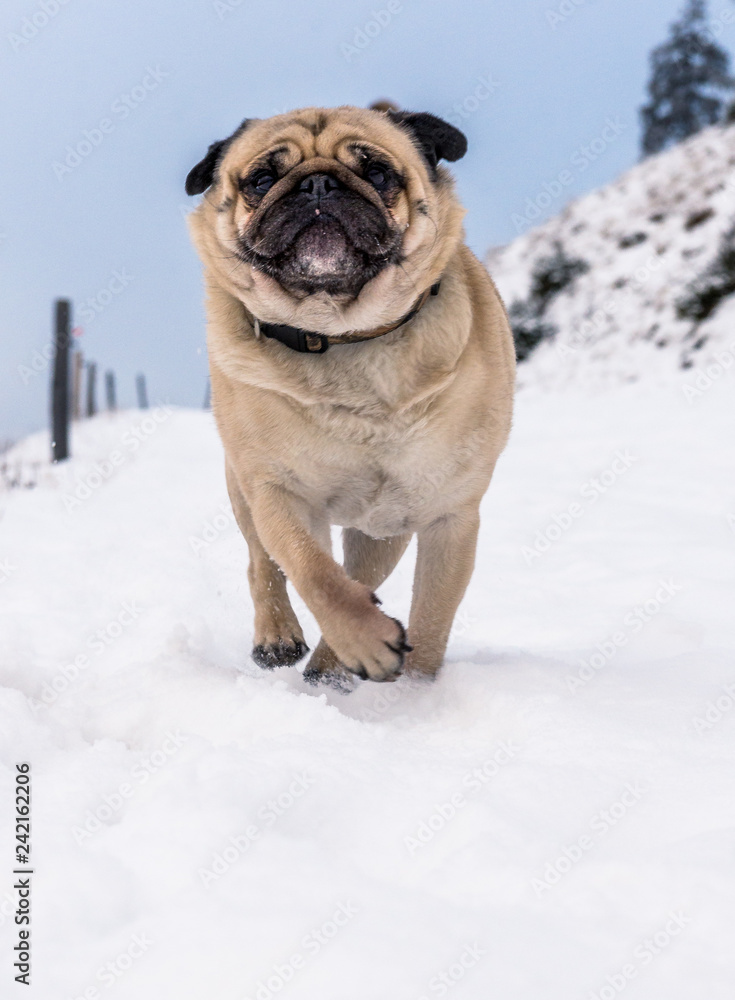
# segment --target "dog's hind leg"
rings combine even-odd
[[[415,647],[408,659],[407,673],[430,678],[434,677],[442,663],[454,617],[465,592],[473,571],[480,520],[477,507],[469,506],[457,513],[440,518],[418,533],[417,559],[409,624],[410,638]]]
[[[226,469],[227,487],[236,521],[248,545],[249,553],[248,577],[255,613],[252,659],[262,668],[267,669],[294,664],[308,652],[301,628],[288,596],[285,576],[265,550],[257,534],[249,508],[228,462]]]
[[[411,538],[410,534],[381,539],[375,539],[356,529],[346,528],[343,532],[344,568],[350,577],[366,585],[374,592],[391,573],[404,553]],[[303,676],[307,682],[313,684],[324,683],[344,691],[350,691],[354,684],[354,674],[350,673],[322,637],[310,659]]]

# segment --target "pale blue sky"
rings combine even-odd
[[[307,104],[364,104],[386,95],[406,108],[455,117],[469,137],[469,153],[454,169],[468,213],[467,239],[478,254],[515,236],[514,219],[551,184],[543,216],[556,213],[568,199],[610,180],[638,159],[638,114],[648,73],[647,55],[682,6],[678,0],[507,0],[503,2],[400,0],[370,2],[218,0],[7,0],[0,13],[2,150],[0,157],[0,440],[46,425],[49,369],[24,379],[18,368],[28,367],[49,342],[52,298],[61,294],[73,299],[85,354],[117,372],[121,404],[132,404],[135,372],[147,373],[150,399],[199,406],[204,396],[206,373],[200,268],[184,225],[184,177],[212,140],[224,137],[245,117],[259,117]],[[62,173],[68,148],[86,140],[89,152]],[[729,0],[714,0],[713,14],[733,8]],[[732,47],[735,25],[724,28],[723,41]],[[373,10],[385,24],[375,35]],[[594,161],[583,150],[592,144],[599,154]],[[569,10],[569,16],[549,18],[549,11]],[[566,184],[552,184],[566,170]]]

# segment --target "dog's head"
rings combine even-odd
[[[407,303],[437,278],[461,235],[462,210],[455,197],[450,175],[438,164],[441,159],[455,161],[466,153],[466,138],[456,128],[430,114],[339,107],[331,110],[309,108],[263,120],[247,120],[228,138],[211,145],[205,157],[190,172],[185,183],[188,195],[207,193],[193,217],[192,233],[205,263],[219,282],[262,318],[308,326],[310,321],[332,326],[353,325],[357,314],[368,322],[379,321]]]

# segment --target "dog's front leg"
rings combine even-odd
[[[438,519],[418,533],[417,559],[409,626],[409,633],[414,649],[408,660],[408,672],[434,678],[442,663],[454,617],[473,572],[479,524],[479,512],[475,506]]]
[[[408,546],[411,536],[407,534],[381,539],[375,539],[354,528],[345,528],[343,532],[344,568],[351,579],[359,581],[373,591],[383,583],[393,570]],[[322,682],[341,690],[352,690],[353,683],[334,651],[322,637],[304,672],[304,680],[315,685]]]
[[[370,587],[351,578],[324,549],[307,527],[311,522],[309,509],[303,501],[282,487],[274,484],[265,484],[249,489],[248,501],[259,538],[272,559],[280,566],[318,622],[325,641],[349,670],[362,677],[378,681],[391,679],[401,672],[407,647],[405,630],[401,623],[380,612]]]

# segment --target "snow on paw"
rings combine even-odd
[[[313,686],[321,684],[330,687],[343,694],[350,694],[356,686],[355,676],[340,661],[334,652],[322,638],[306,666],[302,676],[305,682]]]
[[[322,669],[318,666],[312,666],[311,661],[305,669],[302,676],[305,682],[313,686],[323,685],[332,688],[342,694],[351,694],[355,687],[354,675],[341,665],[335,669]]]
[[[304,640],[292,635],[288,640],[280,637],[274,641],[261,643],[254,646],[251,655],[255,663],[263,669],[271,670],[283,666],[291,666],[304,657],[309,650]]]

